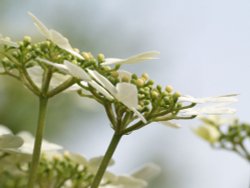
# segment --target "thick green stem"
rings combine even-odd
[[[96,174],[92,184],[91,187],[92,188],[98,188],[104,174],[113,155],[115,150],[117,147],[120,140],[122,136],[123,135],[114,133],[113,137],[107,150]]]
[[[48,98],[46,98],[40,97],[39,104],[39,113],[37,127],[34,146],[32,159],[30,171],[29,177],[28,188],[32,188],[36,187],[34,186],[36,178],[36,174],[39,163],[39,160],[41,151],[41,147],[43,136],[43,135],[45,124],[46,111],[47,111]]]

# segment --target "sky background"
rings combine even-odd
[[[125,57],[145,51],[156,50],[161,52],[160,59],[135,65],[127,65],[123,68],[140,74],[146,71],[155,82],[164,85],[170,84],[177,90],[184,94],[189,94],[196,97],[215,96],[233,93],[240,94],[238,103],[233,106],[237,108],[237,115],[241,120],[250,122],[248,106],[249,102],[250,90],[248,82],[250,55],[250,1],[244,0],[212,0],[208,1],[192,0],[156,0],[152,1],[134,0],[118,1],[113,0],[99,1],[95,0],[80,1],[52,0],[35,1],[24,0],[20,1],[8,0],[1,0],[0,5],[0,33],[21,40],[23,35],[32,35],[39,40],[43,39],[36,30],[26,11],[31,11],[49,27],[57,30],[67,37],[73,46],[85,51],[89,51],[96,55],[101,52],[108,57]],[[162,173],[150,187],[165,188],[222,188],[248,187],[250,174],[250,170],[247,163],[234,154],[222,151],[213,151],[209,145],[198,138],[192,133],[191,128],[199,123],[196,121],[183,122],[183,129],[172,129],[155,123],[128,136],[124,137],[114,156],[116,164],[112,170],[121,173],[126,173],[147,162],[154,162],[160,164],[162,168]],[[87,102],[78,102],[82,99],[76,96],[65,102],[62,96],[52,102],[46,133],[46,137],[55,142],[60,143],[71,151],[79,152],[89,157],[100,155],[104,152],[111,138],[112,133],[102,108],[95,104]],[[21,124],[18,129],[25,125],[34,132],[33,119],[35,115],[29,115],[29,106],[36,105],[36,100],[32,98],[32,102],[23,103],[18,100],[14,100],[26,110],[13,111],[14,115],[8,120],[5,110],[1,106],[0,113],[5,114],[0,117],[0,122],[14,124],[14,119]],[[20,96],[7,95],[5,81],[0,85],[0,106],[9,101],[8,97],[12,96],[11,101]],[[22,91],[22,97],[31,95]],[[62,108],[70,102],[69,109]]]

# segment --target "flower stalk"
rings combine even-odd
[[[92,184],[91,187],[92,188],[98,188],[101,182],[103,176],[113,155],[123,135],[115,132],[110,143],[101,163],[98,169]]]
[[[32,159],[30,173],[29,175],[28,188],[33,188],[36,180],[36,174],[39,163],[42,142],[45,125],[46,114],[47,110],[48,102],[48,98],[44,97],[40,97],[39,102],[39,113],[37,127],[34,146]]]

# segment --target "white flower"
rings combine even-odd
[[[147,123],[147,121],[139,111],[137,111],[138,105],[138,92],[137,87],[133,84],[124,82],[116,84],[116,86],[115,86],[106,78],[96,71],[88,70],[89,74],[95,79],[97,83],[93,84],[93,82],[90,82],[90,85],[96,89],[99,92],[109,99],[112,99],[113,97],[122,103],[131,110],[145,123]]]
[[[33,149],[35,140],[34,137],[28,132],[25,131],[18,133],[17,136],[21,137],[24,141],[23,145],[15,151],[17,151],[19,153],[27,154],[31,154],[33,153]],[[61,150],[63,147],[59,145],[52,143],[49,142],[43,139],[41,148],[41,152],[53,152],[59,150]]]
[[[32,14],[33,13],[28,12],[28,13],[32,18],[34,22],[34,24],[40,32],[43,35],[48,39],[52,41],[54,43],[59,47],[65,50],[75,56],[81,59],[84,59],[81,55],[72,48],[67,38],[66,39],[63,35],[56,31],[52,29],[48,29],[39,19]]]
[[[155,51],[148,51],[150,52],[146,52],[135,55],[130,57],[126,59],[112,58],[106,58],[104,62],[103,61],[102,65],[121,64],[132,64],[147,60],[156,59],[156,56],[160,55],[159,54],[159,52]]]
[[[17,48],[18,46],[19,45],[15,42],[11,41],[9,37],[3,37],[0,33],[0,44],[2,44]]]
[[[230,125],[236,122],[237,120],[237,118],[235,117],[230,117],[224,118],[220,116],[216,115],[212,115],[208,117],[207,116],[203,116],[199,117],[203,122],[207,124],[219,126],[224,125]]]
[[[114,176],[113,179],[110,179],[111,182],[112,183],[105,186],[101,186],[101,188],[142,188],[147,187],[149,181],[150,181],[157,176],[160,172],[161,171],[159,166],[151,163],[150,163],[142,166],[142,167],[127,175],[122,175]]]
[[[213,126],[206,124],[204,125],[194,129],[193,130],[198,136],[207,141],[211,143],[215,143],[220,137],[220,133],[217,128],[216,128]]]

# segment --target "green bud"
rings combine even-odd
[[[130,78],[126,76],[123,76],[121,79],[122,82],[129,82],[130,80]]]
[[[23,38],[24,43],[28,44],[31,43],[31,37],[29,36],[24,36],[24,40]]]
[[[97,59],[99,63],[101,63],[105,61],[105,57],[104,54],[100,53],[99,55],[98,53]]]
[[[162,90],[162,86],[158,85],[156,86],[158,87],[156,87],[158,91],[161,91]]]
[[[138,78],[136,74],[132,74],[132,79],[137,79]]]
[[[148,83],[148,85],[153,85],[154,83],[154,81],[153,80],[149,80]]]
[[[142,78],[145,80],[143,81],[147,81],[149,79],[149,75],[146,73],[143,73],[142,76]]]
[[[181,93],[179,92],[175,92],[173,96],[176,98],[179,98],[181,95]]]
[[[151,94],[152,98],[156,99],[159,95],[159,93],[158,92],[154,90],[154,91],[151,92]]]
[[[135,83],[138,87],[142,87],[143,86],[145,81],[143,80],[145,79],[140,78],[136,80]]]
[[[170,85],[167,85],[165,89],[166,92],[171,93],[172,93],[173,89],[174,88]]]
[[[82,52],[82,55],[86,61],[90,61],[91,58],[89,53],[85,52]]]
[[[112,71],[111,74],[111,76],[117,78],[119,75],[120,74],[116,71]]]
[[[8,58],[6,57],[5,57],[1,60],[5,63],[9,63],[10,62]]]

